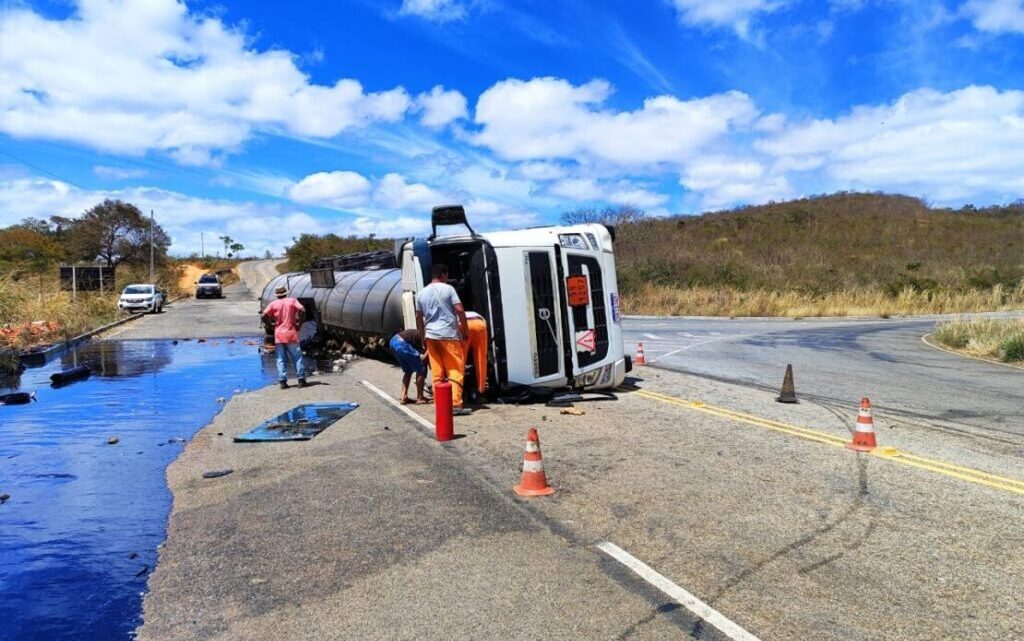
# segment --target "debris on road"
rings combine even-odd
[[[109,436],[107,440],[107,444],[110,445],[115,445],[119,443],[119,438],[116,436]]]
[[[311,439],[358,407],[358,403],[332,403],[330,404],[308,404],[300,405],[260,424],[247,432],[234,437],[234,442],[259,442],[293,440],[307,440]]]
[[[34,391],[30,393],[22,392],[17,392],[0,395],[0,405],[14,405],[27,404],[36,400],[35,393]]]
[[[560,410],[560,414],[564,415],[581,416],[586,414],[585,410],[580,409],[573,407],[569,407]]]
[[[55,373],[50,376],[52,387],[60,387],[69,384],[73,382],[86,379],[91,375],[91,371],[89,367],[84,365],[80,365],[71,369]]]
[[[2,493],[1,495],[0,493],[0,504],[6,503],[10,498],[10,495],[6,493]]]
[[[202,474],[203,478],[209,479],[216,478],[228,475],[233,473],[233,469],[224,469],[220,470],[215,470],[207,471]]]

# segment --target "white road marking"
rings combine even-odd
[[[682,337],[689,338],[693,338],[697,336],[688,332],[677,332],[677,335]]]
[[[642,335],[650,340],[662,340],[660,337],[654,334],[649,333],[645,333]]]
[[[734,641],[759,641],[758,638],[714,609],[697,597],[679,586],[618,546],[610,542],[604,542],[597,545],[599,549],[631,570],[650,584],[686,608],[692,613]]]
[[[684,346],[668,352],[662,355],[658,358],[650,361],[652,363],[665,359],[677,353],[697,347],[723,340],[723,338],[714,338]],[[659,352],[662,350],[652,349],[645,351]]]
[[[409,409],[408,407],[404,406],[398,401],[366,380],[360,382],[369,389],[394,406],[421,425],[431,431],[435,430],[435,426],[428,421]]]

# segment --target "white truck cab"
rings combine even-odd
[[[557,226],[478,234],[469,226],[462,206],[434,207],[432,218],[433,233],[428,239],[410,241],[401,246],[400,265],[402,271],[403,315],[407,327],[415,327],[414,302],[416,293],[428,283],[432,263],[444,263],[449,269],[449,283],[456,288],[466,309],[480,313],[488,323],[490,344],[489,375],[503,388],[517,385],[585,389],[605,389],[620,386],[631,364],[624,352],[611,230],[600,224]],[[437,227],[465,227],[464,232],[441,236]]]

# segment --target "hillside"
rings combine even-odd
[[[843,193],[695,216],[650,219],[621,227],[616,250],[625,309],[631,313],[735,315],[839,315],[977,311],[1024,306],[1024,205],[954,210],[929,208],[921,200],[895,195]]]

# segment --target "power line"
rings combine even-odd
[[[85,188],[71,180],[60,176],[41,167],[23,159],[15,156],[5,151],[0,150],[0,155],[4,156],[33,169],[46,175],[84,190]]]

